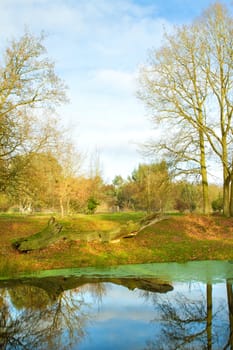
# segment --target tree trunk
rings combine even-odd
[[[205,147],[204,140],[204,136],[203,131],[200,130],[199,133],[200,154],[200,163],[201,169],[202,187],[203,207],[203,214],[208,214],[210,211],[209,197],[208,182],[207,173],[206,162]]]
[[[69,215],[70,213],[70,197],[68,197],[66,203],[66,215]]]
[[[19,251],[24,253],[25,252],[41,249],[46,248],[46,247],[60,239],[61,239],[61,237],[60,233],[62,229],[62,225],[56,222],[55,218],[51,217],[48,222],[47,226],[43,229],[40,231],[30,236],[24,238],[24,237],[17,239],[13,240],[12,244],[14,248],[15,248]]]
[[[211,284],[207,284],[207,291],[206,289],[207,297],[207,328],[206,326],[207,332],[207,349],[210,350],[212,349],[212,321],[213,313],[212,296],[212,286]]]
[[[228,343],[230,347],[228,348],[231,350],[233,350],[233,295],[232,286],[228,281],[226,285],[227,289],[227,296],[228,302],[229,320],[229,343]]]
[[[223,175],[223,214],[228,217],[230,216],[230,186],[231,178],[228,167],[228,154],[226,132],[225,134],[223,122],[221,119],[222,140],[222,155]],[[223,114],[223,112],[220,113]],[[223,117],[220,118],[223,119]]]
[[[230,208],[230,216],[233,217],[233,172],[232,170],[231,176],[230,191],[230,206],[229,204]]]
[[[62,198],[60,198],[60,206],[61,216],[64,217],[64,207]]]
[[[230,205],[229,201],[230,197],[230,178],[228,174],[227,175],[225,170],[224,169],[224,174],[223,191],[223,214],[228,217],[230,216]]]

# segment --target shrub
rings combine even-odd
[[[99,203],[95,198],[91,197],[88,200],[87,206],[88,212],[89,214],[93,214],[94,213],[96,209],[99,204]]]
[[[211,203],[213,211],[214,211],[217,212],[215,211],[221,212],[223,209],[223,197],[219,196],[216,200],[212,201],[212,203]]]

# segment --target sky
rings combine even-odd
[[[115,175],[122,175],[125,179],[139,164],[147,161],[140,152],[140,146],[150,138],[156,138],[156,133],[143,105],[136,97],[136,93],[138,86],[138,74],[140,66],[146,63],[149,50],[158,47],[162,44],[164,30],[172,32],[174,26],[189,23],[205,9],[216,1],[210,0],[72,0],[0,0],[0,15],[1,49],[8,40],[22,36],[26,28],[32,33],[36,35],[44,31],[47,35],[45,42],[49,57],[55,62],[56,72],[65,82],[68,87],[68,95],[70,102],[57,110],[64,126],[70,130],[70,136],[80,152],[88,159],[91,155],[97,155],[105,181],[111,182]],[[233,5],[230,0],[226,0],[222,3]]]

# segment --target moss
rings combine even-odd
[[[21,252],[26,252],[34,250],[46,248],[46,247],[55,242],[59,239],[61,239],[61,235],[60,233],[62,229],[62,226],[58,223],[56,222],[54,217],[53,217],[49,219],[47,226],[40,231],[28,237],[18,238],[20,239],[14,239],[12,242],[13,247],[20,251]]]

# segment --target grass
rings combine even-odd
[[[206,216],[190,215],[176,216],[172,215],[167,219],[146,228],[133,238],[129,239],[123,239],[118,243],[83,242],[78,239],[77,233],[97,231],[107,232],[130,220],[137,221],[143,217],[143,213],[114,213],[116,214],[78,215],[57,220],[63,224],[62,239],[44,249],[23,254],[16,251],[11,245],[12,239],[28,236],[41,230],[47,223],[49,216],[38,216],[0,215],[0,235],[1,239],[0,252],[0,276],[14,275],[23,272],[32,272],[40,270],[77,267],[118,265],[157,262],[181,262],[195,260],[233,260],[233,218],[228,219],[220,216]]]

